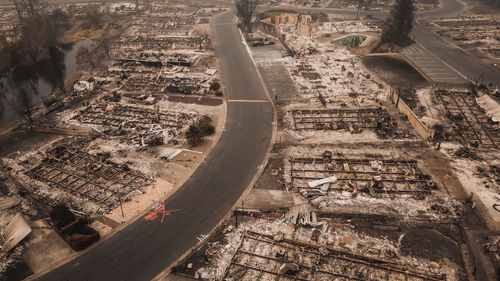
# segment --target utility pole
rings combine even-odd
[[[237,215],[238,210],[236,209],[234,213],[235,217],[235,227],[238,227],[238,213]],[[244,202],[242,199],[241,204],[241,211],[243,211],[244,207]]]
[[[118,195],[121,210],[122,218],[122,224],[124,221],[124,213],[122,205],[121,194],[119,194],[119,197]]]

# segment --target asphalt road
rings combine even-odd
[[[416,25],[413,30],[412,35],[414,40],[423,46],[456,71],[460,73],[464,76],[473,80],[483,74],[485,83],[491,83],[497,87],[500,87],[500,72],[494,69],[493,66],[486,64],[479,59],[453,44],[443,39],[433,32],[425,29],[419,25]]]
[[[273,115],[272,105],[268,102],[228,102],[225,130],[218,143],[188,181],[172,196],[165,201],[166,210],[175,210],[161,222],[162,212],[156,220],[150,221],[141,218],[74,260],[42,276],[38,280],[88,281],[99,280],[129,280],[133,281],[150,280],[164,270],[198,242],[197,238],[209,232],[230,210],[252,180],[264,158],[271,140]],[[217,55],[220,60],[220,68],[227,98],[237,100],[255,100],[268,101],[251,58],[243,44],[241,36],[233,23],[234,13],[223,13],[215,17],[212,31]]]
[[[474,79],[482,75],[486,83],[492,83],[495,87],[500,87],[500,71],[485,63],[447,40],[442,38],[432,31],[426,29],[417,23],[413,29],[412,34],[413,40],[438,57],[442,61],[466,78]],[[432,17],[456,16],[465,10],[467,6],[460,0],[441,0],[441,9],[433,11],[419,13],[417,16]]]
[[[400,54],[408,60],[416,69],[420,71],[422,75],[437,84],[443,85],[453,85],[460,84],[465,85],[467,84],[467,80],[446,64],[439,58],[417,43],[415,43],[401,50],[400,49]]]
[[[467,5],[461,0],[440,0],[440,8],[436,10],[417,12],[417,16],[427,16],[431,17],[436,16],[440,17],[447,16],[456,16],[466,9]]]

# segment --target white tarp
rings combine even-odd
[[[5,238],[5,242],[2,248],[3,252],[8,252],[13,248],[27,236],[31,233],[32,229],[31,228],[24,218],[21,213],[17,213],[9,224],[8,224],[3,233],[3,237]]]
[[[485,110],[487,115],[491,117],[493,121],[498,122],[500,121],[500,106],[493,98],[486,94],[478,98],[476,98],[476,102]]]
[[[207,69],[205,72],[205,74],[212,76],[216,74],[215,73],[218,71],[215,69]]]
[[[336,181],[338,179],[334,176],[330,176],[332,177],[329,177],[322,179],[309,182],[308,181],[308,185],[311,189],[312,188],[328,183],[332,183]]]
[[[167,148],[162,148],[160,152],[158,157],[166,158],[169,160],[171,160],[180,154],[184,150],[180,149],[173,148],[165,147]]]

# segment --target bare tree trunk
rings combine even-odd
[[[251,31],[251,25],[254,14],[256,8],[259,4],[261,0],[237,0],[236,4],[237,16],[239,20],[240,23],[240,27],[245,34],[248,35]]]
[[[62,93],[66,92],[64,84],[64,77],[63,70],[57,60],[55,46],[49,46],[49,51],[50,59],[53,65],[54,73],[57,81],[55,81],[56,85],[56,87],[60,89]]]
[[[35,5],[34,0],[27,0],[29,9],[29,14],[32,15],[35,13]]]
[[[103,47],[106,54],[109,60],[111,58],[110,53],[110,44],[109,40],[105,40],[107,41],[103,42]]]
[[[13,0],[18,17],[21,24],[23,23],[23,6],[20,0]]]
[[[36,90],[36,89],[32,83],[33,82],[27,82],[30,84],[26,85],[20,85],[18,89],[16,105],[16,110],[19,115],[25,118],[29,125],[33,121],[30,114],[31,100],[31,92],[37,91]]]

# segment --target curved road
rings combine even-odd
[[[218,143],[191,177],[180,189],[165,201],[166,210],[180,209],[173,213],[162,223],[158,220],[150,221],[141,218],[77,258],[37,279],[40,280],[60,281],[128,280],[135,281],[150,280],[168,267],[200,240],[196,238],[209,232],[229,211],[250,183],[263,160],[270,144],[272,134],[273,108],[268,101],[252,60],[233,21],[234,12],[226,12],[215,17],[212,25],[213,37],[217,54],[219,59],[222,78],[227,98],[237,100],[259,100],[265,102],[228,102],[225,130]]]

